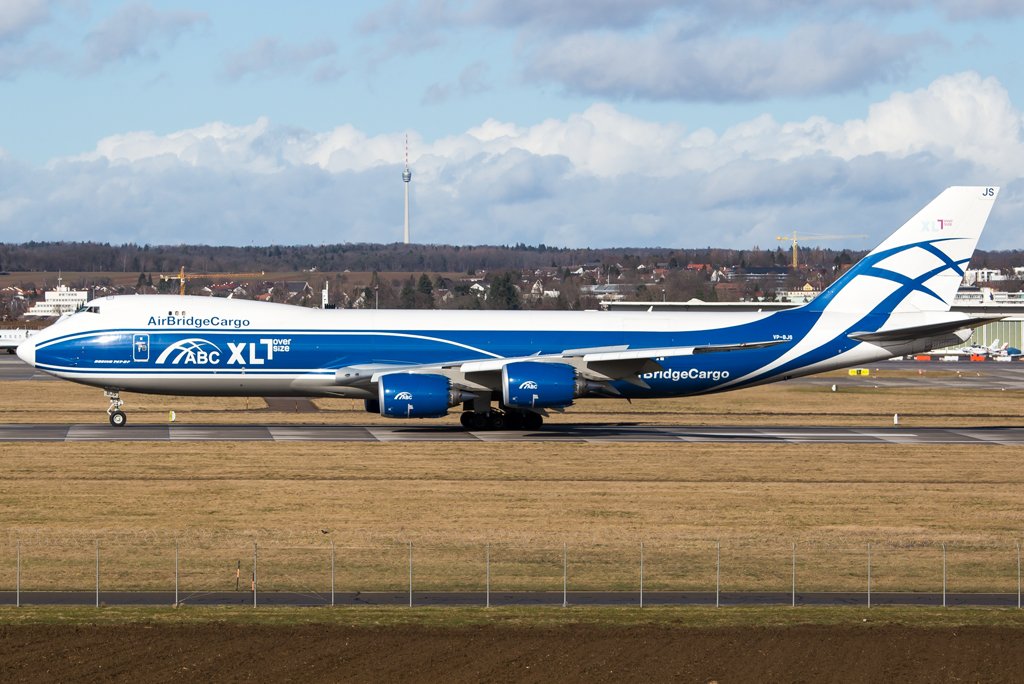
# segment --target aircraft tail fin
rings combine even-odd
[[[880,313],[942,311],[949,310],[999,190],[996,186],[957,186],[946,189],[900,228],[813,300],[804,306],[804,310],[821,311]]]

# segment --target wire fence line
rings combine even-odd
[[[794,542],[787,545],[703,540],[672,543],[601,544],[427,543],[338,544],[329,538],[318,544],[285,544],[244,539],[211,543],[153,540],[107,541],[18,539],[0,546],[0,592],[13,592],[16,603],[32,592],[93,592],[98,606],[103,592],[173,592],[175,597],[213,592],[232,592],[250,597],[256,606],[261,595],[289,592],[333,597],[340,592],[388,592],[406,594],[410,606],[422,592],[476,592],[490,605],[493,592],[560,592],[565,606],[572,592],[629,592],[641,607],[646,597],[672,592],[701,592],[721,604],[721,595],[730,592],[769,592],[777,596],[789,594],[793,606],[808,593],[863,593],[869,606],[876,595],[901,592],[941,595],[944,606],[950,594],[998,594],[1021,599],[1021,548],[1019,542],[968,545],[938,542],[880,543],[845,545]]]

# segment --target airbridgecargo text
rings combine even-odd
[[[250,326],[250,321],[247,319],[230,319],[214,316],[206,318],[200,318],[193,316],[178,316],[170,315],[165,317],[161,317],[151,316],[148,321],[148,326],[164,326],[175,327],[173,326],[204,328],[214,327],[225,328],[241,328]]]
[[[670,380],[676,382],[683,380],[708,380],[717,381],[727,379],[731,376],[729,371],[714,370],[703,370],[692,368],[687,370],[665,370],[643,374],[641,377],[646,380]]]

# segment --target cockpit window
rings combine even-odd
[[[91,306],[85,306],[78,311],[82,312],[93,313],[99,314],[100,312],[99,306],[93,305]]]

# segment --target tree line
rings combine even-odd
[[[595,263],[633,268],[640,264],[666,263],[673,269],[695,262],[715,265],[784,266],[789,260],[789,252],[781,248],[769,250],[634,248],[579,249],[550,247],[545,245],[477,246],[380,244],[286,245],[240,247],[200,245],[148,245],[87,242],[28,242],[24,243],[0,243],[0,271],[66,271],[171,273],[183,266],[193,272],[288,272],[315,269],[322,271],[440,272],[444,273],[559,268]],[[807,260],[830,262],[841,250],[806,250]]]

